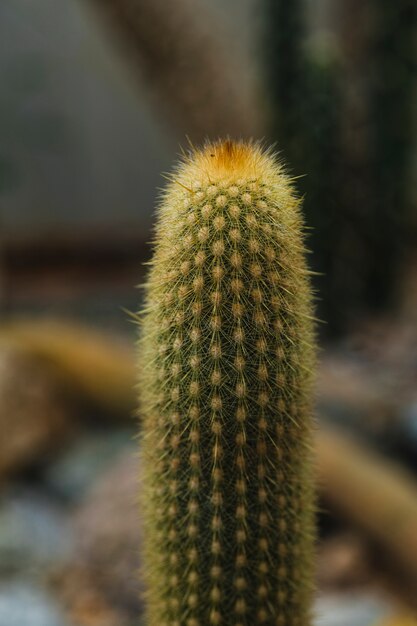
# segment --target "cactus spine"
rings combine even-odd
[[[159,210],[154,253],[146,289],[147,295],[142,322],[140,390],[143,416],[142,455],[145,486],[142,501],[145,529],[143,567],[147,588],[147,626],[291,626],[309,625],[314,528],[310,443],[311,439],[310,380],[314,356],[310,290],[304,255],[299,202],[283,169],[268,152],[255,145],[226,141],[208,145],[182,161],[164,195]]]

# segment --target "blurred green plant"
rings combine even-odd
[[[305,1],[265,0],[267,81],[271,96],[271,134],[277,141],[298,180],[296,185],[305,196],[306,223],[313,230],[309,242],[313,252],[312,268],[318,273],[315,284],[319,295],[319,314],[325,319],[329,332],[339,332],[345,329],[355,314],[386,306],[393,301],[404,256],[404,236],[410,223],[411,164],[415,146],[414,120],[415,110],[417,7],[413,0],[401,0],[397,2],[369,0],[372,20],[367,35],[367,58],[368,78],[364,96],[369,119],[366,135],[367,146],[361,166],[366,168],[366,173],[356,171],[347,153],[343,129],[351,123],[343,118],[349,110],[344,106],[347,88],[342,45],[337,41],[331,45],[322,37],[311,40]]]
[[[413,159],[415,155],[416,137],[417,31],[417,3],[413,0],[372,0],[373,22],[370,50],[370,113],[371,127],[370,140],[371,144],[372,226],[370,233],[369,265],[367,281],[371,303],[380,306],[392,298],[401,265],[404,260],[405,243],[411,218],[412,189],[411,180]]]

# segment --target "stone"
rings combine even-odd
[[[42,589],[29,582],[27,581],[12,581],[0,583],[0,626],[72,626],[64,617],[62,612],[53,598]]]
[[[141,539],[140,522],[140,514],[137,503],[139,490],[139,466],[137,455],[124,451],[116,464],[105,473],[85,497],[74,516],[73,527],[77,543],[76,552],[79,556],[79,565],[91,572],[96,588],[103,593],[109,603],[114,609],[123,608],[130,617],[137,620],[141,613],[141,596],[142,592],[139,575],[139,559]]]
[[[72,552],[73,546],[70,527],[64,510],[59,507],[49,498],[38,490],[14,486],[13,490],[8,489],[0,496],[0,576],[7,576],[19,573],[32,573],[36,574],[41,570],[52,565],[56,566],[67,560]]]
[[[53,493],[71,504],[76,504],[85,497],[88,492],[101,477],[107,473],[121,453],[128,456],[136,449],[133,430],[125,428],[123,429],[97,428],[88,431],[71,443],[56,460],[47,467],[43,476],[45,484]]]
[[[314,622],[316,626],[372,626],[376,624],[378,620],[388,615],[392,612],[392,608],[379,596],[369,593],[354,592],[342,594],[335,593],[322,595],[317,599],[315,609],[315,618]]]

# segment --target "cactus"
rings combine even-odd
[[[329,38],[323,34],[310,37],[306,3],[302,0],[287,2],[283,0],[265,0],[265,56],[266,66],[265,77],[271,97],[272,113],[270,123],[271,136],[282,146],[284,154],[295,174],[300,177],[296,184],[300,193],[305,195],[304,210],[307,226],[312,227],[309,243],[313,252],[312,266],[316,273],[314,285],[320,294],[319,315],[327,321],[326,330],[332,333],[339,325],[339,318],[344,316],[346,305],[340,307],[340,296],[344,299],[345,292],[339,289],[340,279],[340,263],[335,251],[339,249],[343,231],[343,215],[340,210],[341,200],[340,184],[341,180],[340,156],[340,70],[336,52]],[[326,176],[321,175],[323,171],[329,172]]]
[[[373,0],[364,3],[354,0],[343,1],[338,19],[340,35],[335,41],[335,55],[325,54],[320,61],[310,43],[320,19],[313,25],[306,1],[264,0],[266,80],[272,103],[271,136],[279,142],[294,172],[301,177],[298,184],[300,192],[306,196],[305,207],[306,222],[313,230],[311,245],[313,252],[312,267],[319,272],[314,284],[320,294],[319,313],[326,321],[327,333],[339,333],[348,329],[357,316],[395,303],[407,249],[408,232],[412,227],[412,160],[415,145],[414,116],[416,87],[415,74],[415,47],[417,23],[417,6],[414,0]]]
[[[146,287],[146,301],[141,319],[142,337],[140,341],[142,438],[144,540],[143,573],[147,589],[147,626],[200,626],[309,625],[312,584],[314,524],[314,491],[312,487],[310,388],[314,351],[314,337],[308,271],[305,264],[299,200],[295,197],[290,180],[272,154],[257,145],[226,141],[207,145],[183,159],[163,196],[159,211],[154,254]]]
[[[372,205],[370,211],[370,227],[367,241],[369,252],[369,263],[367,278],[367,301],[370,306],[377,307],[386,304],[391,304],[398,293],[400,271],[404,265],[405,240],[408,235],[412,215],[413,163],[415,156],[416,67],[417,7],[415,0],[374,0],[371,4],[374,15],[373,31],[370,38],[371,58],[367,75],[370,85],[370,141],[372,189]]]
[[[320,296],[319,315],[328,322],[326,330],[329,334],[338,331],[343,324],[349,305],[346,290],[347,275],[343,270],[343,262],[346,257],[344,246],[344,239],[347,227],[345,213],[341,210],[342,202],[341,192],[342,172],[340,153],[340,116],[339,112],[341,101],[339,66],[336,52],[331,44],[323,36],[310,44],[306,76],[305,76],[308,101],[304,106],[304,150],[295,163],[300,168],[299,172],[304,174],[297,183],[304,196],[304,213],[307,226],[312,226],[307,245],[313,250],[312,268],[317,272],[314,285]]]
[[[303,0],[293,0],[289,2],[282,0],[265,0],[266,53],[267,61],[267,83],[270,88],[274,108],[272,124],[272,131],[284,150],[291,164],[298,168],[304,152],[304,125],[305,121],[304,108],[307,99],[306,84],[306,56],[303,48],[306,32],[305,7]]]

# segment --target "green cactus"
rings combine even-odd
[[[372,189],[369,232],[367,242],[369,253],[366,296],[368,304],[373,307],[391,303],[398,292],[400,271],[404,264],[405,241],[412,221],[411,194],[413,189],[412,172],[415,149],[416,74],[417,8],[415,0],[374,0],[371,4],[374,13],[373,28],[370,40],[371,58],[367,76],[370,84],[370,141]]]
[[[312,487],[310,385],[315,351],[310,288],[305,262],[299,202],[283,169],[270,153],[255,145],[227,141],[211,144],[183,159],[161,201],[142,324],[140,386],[143,421],[142,439],[144,539],[143,572],[147,588],[147,626],[290,625],[307,626],[310,622],[314,527],[314,491]]]
[[[306,80],[306,57],[304,47],[306,37],[305,0],[293,0],[289,2],[282,0],[265,0],[266,69],[267,73],[266,81],[270,91],[273,109],[272,114],[271,127],[272,133],[282,147],[292,167],[303,172],[303,157],[305,146],[305,116],[304,108],[308,99]]]
[[[412,159],[415,149],[415,62],[417,22],[417,6],[414,0],[372,0],[366,3],[354,2],[343,3],[339,24],[343,36],[335,39],[334,50],[316,48],[321,39],[330,39],[323,33],[313,36],[316,27],[312,25],[306,1],[264,0],[266,84],[271,96],[271,135],[281,145],[294,173],[301,176],[297,186],[305,198],[304,208],[307,226],[311,226],[312,268],[318,272],[314,285],[319,293],[319,313],[326,321],[326,332],[336,334],[347,330],[356,316],[395,303],[407,249],[408,233],[412,227]]]
[[[340,82],[339,78],[340,70],[336,52],[329,38],[322,34],[313,38],[309,34],[306,1],[265,0],[265,78],[271,98],[271,135],[279,144],[295,175],[299,176],[297,186],[300,193],[305,196],[304,209],[307,226],[312,227],[309,244],[313,252],[312,267],[316,273],[314,285],[320,295],[318,306],[320,317],[326,320],[326,331],[333,331],[338,324],[340,314],[344,315],[345,306],[340,307],[340,298],[346,292],[338,293],[340,262],[335,252],[340,246],[343,216],[340,210]]]
[[[340,154],[341,140],[341,129],[340,120],[341,96],[338,58],[331,43],[322,38],[312,42],[309,49],[309,57],[305,79],[308,98],[304,108],[304,147],[303,154],[298,154],[297,165],[303,175],[298,182],[299,189],[304,195],[304,213],[307,226],[312,228],[309,234],[308,244],[313,252],[312,267],[317,273],[314,282],[314,287],[320,295],[320,301],[318,307],[319,316],[326,320],[326,332],[330,334],[339,330],[345,321],[346,313],[349,308],[346,271],[343,274],[343,263],[346,257],[344,253],[344,239],[347,227],[345,214],[342,210],[342,171]]]

